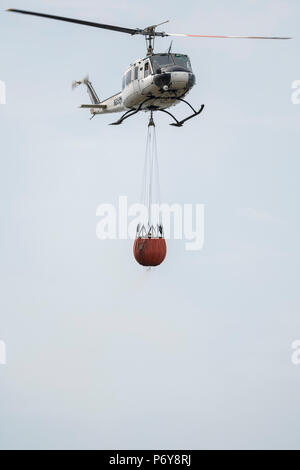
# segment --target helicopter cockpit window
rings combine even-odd
[[[188,56],[180,54],[174,54],[173,56],[174,58],[175,64],[181,66],[189,70],[190,71],[192,71],[192,69],[190,61],[188,57]]]
[[[124,91],[125,85],[125,76],[124,74],[122,81],[122,88]]]
[[[137,80],[138,78],[138,67],[135,67],[134,72],[134,80]]]
[[[148,60],[145,64],[144,69],[144,77],[146,78],[150,73],[150,68]]]
[[[151,58],[154,71],[156,74],[156,71],[162,67],[168,66],[171,65],[177,65],[185,68],[189,70],[190,71],[192,71],[192,69],[190,61],[188,57],[188,56],[180,54],[174,54],[168,53],[170,54],[164,53],[166,54],[154,54]]]
[[[156,74],[156,70],[164,66],[173,65],[174,65],[174,62],[171,54],[156,54],[151,57],[151,58],[154,71]]]

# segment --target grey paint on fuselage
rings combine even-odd
[[[122,91],[101,102],[106,108],[104,109],[91,109],[91,114],[101,114],[121,112],[131,109],[137,109],[143,102],[147,101],[141,108],[145,110],[156,108],[165,109],[175,105],[180,102],[175,98],[182,98],[186,96],[195,83],[195,77],[192,71],[191,67],[187,68],[174,63],[165,65],[155,69],[150,56],[142,59],[138,59],[128,67],[123,76],[123,82]],[[154,56],[167,56],[167,54],[157,54]],[[187,57],[187,56],[176,55],[172,54],[172,56]],[[189,64],[189,59],[187,58]]]

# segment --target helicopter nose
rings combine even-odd
[[[195,77],[192,73],[180,71],[173,71],[175,72],[171,72],[171,84],[170,88],[173,89],[190,89],[195,83]]]
[[[166,89],[166,87],[169,88],[171,84],[171,73],[158,73],[154,78],[154,82],[157,87],[161,89]]]
[[[184,70],[179,70],[164,72],[160,72],[162,73],[155,75],[154,82],[157,87],[166,91],[169,90],[174,90],[189,89],[193,87],[195,83],[195,78],[194,74],[188,71],[183,69]]]

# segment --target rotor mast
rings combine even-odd
[[[160,26],[169,22],[169,20],[168,20],[159,24],[151,26],[148,27],[143,30],[142,33],[145,37],[147,48],[147,56],[149,56],[153,55],[154,51],[154,47],[155,39],[156,36],[164,37],[166,34],[162,32],[156,32],[156,27]]]
[[[147,51],[147,56],[149,56],[153,55],[154,51],[154,47],[155,37],[154,35],[150,35],[145,37],[146,41]]]

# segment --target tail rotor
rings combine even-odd
[[[100,102],[100,100],[92,84],[89,79],[89,78],[88,74],[86,77],[81,80],[72,82],[72,88],[73,90],[79,86],[83,84],[86,85],[89,96],[92,103],[93,104],[99,104]]]
[[[89,83],[89,76],[87,75],[84,79],[77,81],[73,81],[72,84],[72,90],[73,90],[79,86],[83,84],[85,84]]]

